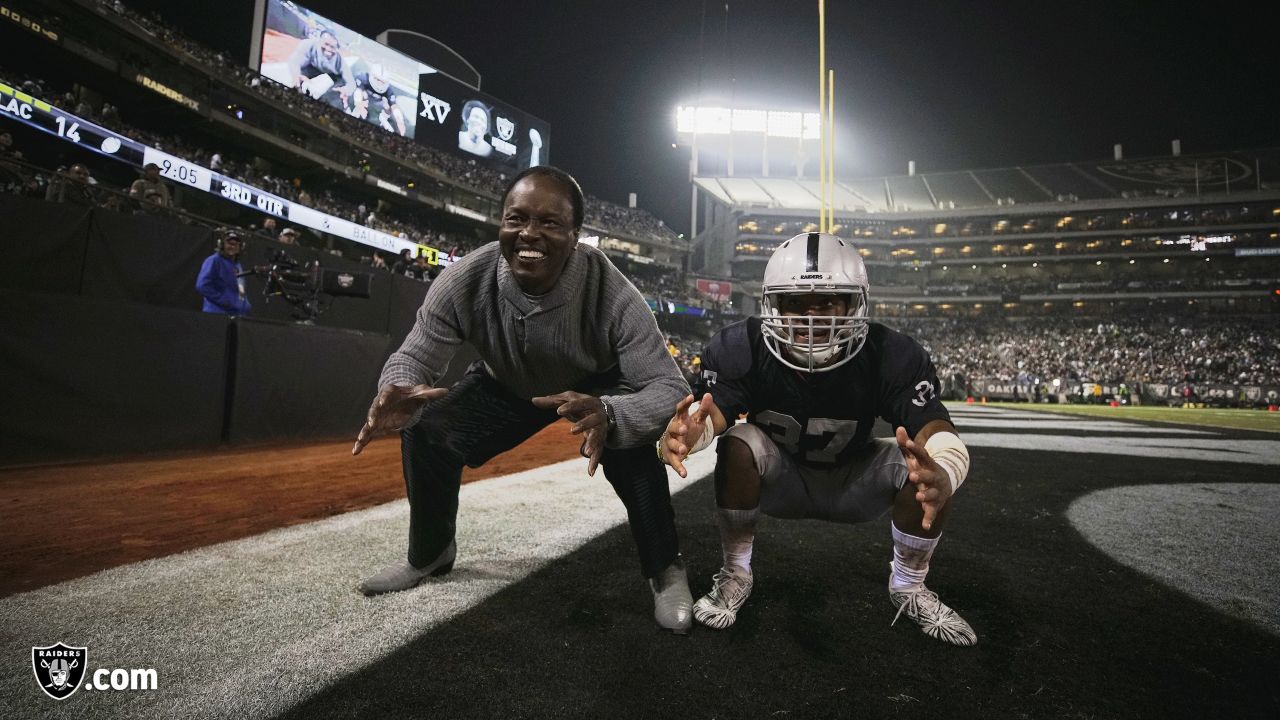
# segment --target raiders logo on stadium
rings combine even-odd
[[[1100,163],[1096,168],[1103,173],[1130,181],[1170,186],[1194,187],[1198,181],[1201,187],[1241,183],[1252,176],[1252,169],[1242,162],[1229,158],[1220,157],[1196,160],[1171,159],[1130,162]]]
[[[496,116],[496,126],[501,139],[509,141],[512,137],[514,133],[515,125],[513,121],[501,116]]]
[[[355,277],[352,274],[343,273],[337,276],[337,281],[340,287],[345,288],[351,288],[354,284]]]
[[[70,647],[60,642],[53,646],[32,648],[33,671],[37,682],[45,693],[56,700],[62,700],[73,694],[79,687],[86,673],[87,659],[87,647]]]

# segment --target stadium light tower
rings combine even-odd
[[[727,175],[733,176],[736,153],[742,148],[760,143],[761,175],[769,176],[770,160],[789,156],[794,161],[797,179],[803,176],[807,145],[820,139],[823,122],[820,112],[806,112],[793,110],[684,105],[676,108],[677,144],[690,148],[689,177],[691,187],[691,239],[697,236],[697,186],[694,179],[698,176],[701,155],[726,159]]]

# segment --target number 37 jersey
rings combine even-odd
[[[939,384],[929,354],[912,338],[877,323],[870,323],[867,340],[859,353],[849,362],[829,372],[807,373],[785,367],[765,346],[759,318],[753,317],[724,328],[713,337],[702,355],[702,372],[696,396],[709,392],[729,422],[745,412],[748,421],[758,426],[799,463],[815,466],[843,464],[872,441],[872,430],[877,416],[895,427],[902,426],[913,439],[928,421],[951,419],[937,395]]]

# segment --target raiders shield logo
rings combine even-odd
[[[514,133],[514,122],[502,116],[498,116],[496,119],[496,123],[499,135],[503,140],[510,140]]]
[[[37,682],[45,693],[56,700],[62,700],[73,694],[79,687],[85,675],[87,663],[87,647],[70,647],[60,642],[52,647],[32,647],[33,670]]]

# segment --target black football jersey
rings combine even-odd
[[[800,372],[784,365],[767,349],[758,316],[722,328],[711,340],[702,355],[702,375],[698,382],[697,398],[708,392],[730,423],[743,412],[799,463],[816,466],[843,464],[872,441],[872,430],[877,417],[904,428],[912,438],[930,421],[951,419],[937,395],[938,377],[928,354],[914,339],[877,323],[870,323],[866,342],[852,360],[833,370],[819,373]]]
[[[370,109],[382,112],[391,112],[397,102],[397,95],[394,87],[388,83],[386,91],[381,93],[374,90],[371,84],[367,73],[361,73],[357,78],[357,85],[367,93],[369,97]]]

